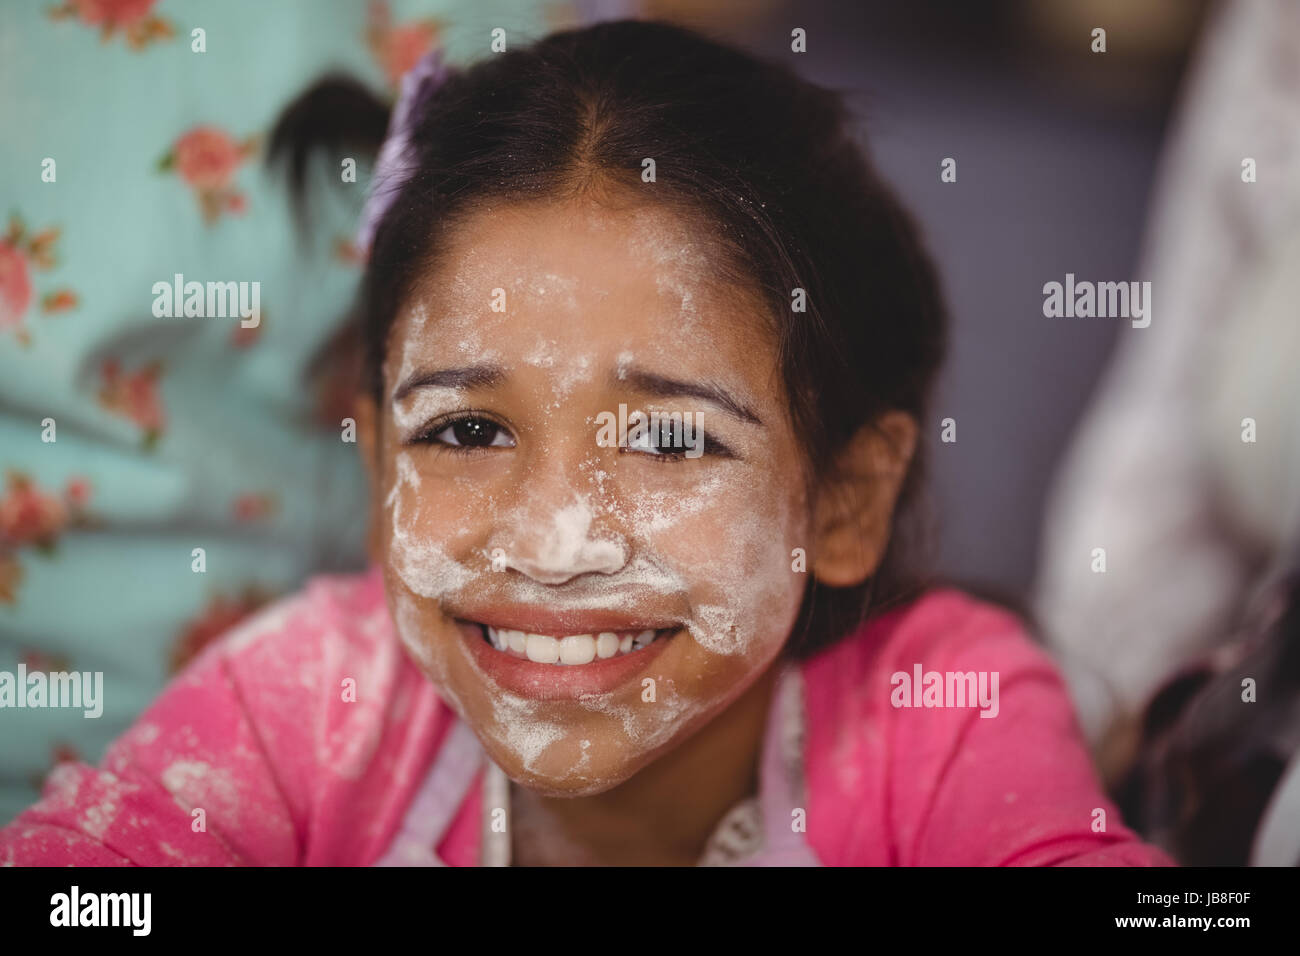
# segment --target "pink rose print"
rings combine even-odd
[[[236,323],[230,335],[230,341],[232,346],[238,349],[247,349],[260,339],[266,322],[267,313],[266,309],[260,309],[258,325],[247,327],[241,322]]]
[[[166,20],[150,13],[157,0],[66,0],[50,10],[51,19],[60,20],[73,18],[88,26],[100,28],[102,41],[106,42],[119,32],[123,33],[130,48],[138,50],[157,40],[174,36],[173,26]]]
[[[66,487],[65,496],[71,505],[77,509],[84,508],[89,499],[91,487],[88,480],[84,478],[75,478],[70,481]]]
[[[25,313],[32,298],[32,285],[26,261],[21,252],[8,242],[0,242],[0,328],[20,327]]]
[[[351,238],[344,236],[336,236],[333,245],[333,256],[337,262],[347,265],[363,265],[367,259],[364,251],[358,248]]]
[[[0,334],[11,329],[21,344],[30,344],[30,333],[24,325],[24,317],[30,306],[34,292],[32,272],[49,270],[56,266],[55,247],[60,231],[56,228],[45,229],[33,235],[28,235],[25,225],[18,216],[14,216],[0,242]],[[65,288],[50,291],[42,297],[42,311],[48,314],[74,308],[78,302],[77,295]]]
[[[42,311],[47,314],[54,314],[75,308],[79,302],[78,297],[68,289],[62,289],[47,294],[42,299]]]
[[[85,507],[89,500],[91,487],[87,479],[79,477],[70,480],[62,496],[43,491],[24,473],[8,472],[4,492],[0,500],[0,603],[14,604],[23,570],[18,558],[19,548],[29,547],[48,552],[52,551],[59,536],[66,528],[86,523]]]
[[[247,209],[247,199],[234,185],[233,180],[239,166],[257,149],[257,136],[237,142],[223,131],[212,126],[198,126],[183,134],[158,162],[159,171],[175,170],[186,184],[195,190],[205,222],[214,222],[224,212],[239,214]]]
[[[49,550],[66,527],[82,518],[82,512],[89,498],[90,486],[85,478],[72,479],[62,497],[42,491],[25,473],[9,472],[6,476],[5,494],[0,500],[0,552],[10,552],[22,546],[33,546]]]
[[[278,502],[274,494],[260,493],[245,493],[236,498],[232,507],[233,516],[240,522],[253,522],[263,520],[273,514],[278,506]]]
[[[52,547],[59,533],[68,522],[69,510],[58,498],[44,494],[27,477],[10,473],[5,498],[0,501],[0,546],[11,548],[27,545],[48,549]]]
[[[271,595],[255,587],[250,587],[237,596],[218,595],[210,600],[204,609],[184,627],[171,648],[168,664],[170,673],[175,674],[181,670],[209,644],[240,621],[270,601]]]
[[[97,400],[102,407],[135,423],[143,430],[145,449],[152,449],[165,428],[165,417],[158,392],[158,382],[162,373],[162,362],[154,361],[129,374],[123,372],[117,359],[107,359],[101,367],[101,385]]]
[[[174,145],[176,164],[179,173],[188,184],[199,189],[218,189],[226,185],[235,171],[241,159],[240,149],[226,134],[212,127],[197,127],[181,137]]]
[[[437,41],[442,24],[435,19],[429,18],[393,25],[388,4],[383,0],[372,0],[368,10],[367,44],[391,85],[397,88],[403,75],[415,66],[420,59]]]
[[[68,671],[72,669],[72,661],[64,654],[51,654],[35,648],[25,648],[20,655],[20,660],[29,671],[40,671],[49,672]]]

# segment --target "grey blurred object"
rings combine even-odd
[[[1282,780],[1274,794],[1257,831],[1251,857],[1251,864],[1258,866],[1300,866],[1300,751],[1293,758]]]
[[[1228,639],[1242,615],[1251,587],[1294,541],[1300,497],[1300,378],[1297,374],[1297,257],[1300,248],[1300,5],[1284,0],[1225,4],[1211,21],[1162,170],[1140,275],[1153,281],[1155,317],[1147,330],[1128,329],[1066,460],[1049,504],[1035,606],[1048,641],[1062,659],[1086,732],[1112,774],[1131,761],[1137,717],[1153,690],[1180,665]],[[1094,547],[1107,549],[1107,573],[1091,573],[1088,560]],[[1242,182],[1245,158],[1256,161],[1258,182]],[[1257,422],[1257,442],[1241,441],[1246,417]]]
[[[1120,331],[1116,321],[1044,319],[1042,285],[1072,270],[1081,277],[1134,279],[1144,218],[1168,111],[1187,49],[1152,43],[1150,28],[1136,35],[1132,17],[1110,18],[1112,53],[1091,55],[1087,29],[1044,28],[1035,3],[925,0],[904,4],[856,1],[791,3],[763,24],[745,26],[751,47],[798,69],[812,80],[845,92],[875,163],[918,221],[939,267],[952,318],[951,351],[924,433],[930,458],[936,572],[945,579],[1024,611],[1036,565],[1041,512],[1051,476]],[[806,28],[808,53],[790,55],[790,28]],[[957,182],[940,182],[940,163],[946,156],[957,160]],[[957,442],[940,442],[941,420],[955,418]],[[1201,5],[1183,4],[1194,25]]]
[[[1285,552],[1252,594],[1240,624],[1223,644],[1179,667],[1154,695],[1144,711],[1138,758],[1116,793],[1125,820],[1186,866],[1300,865],[1300,782],[1296,781],[1300,764],[1300,547]]]

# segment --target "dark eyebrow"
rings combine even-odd
[[[476,365],[464,367],[436,370],[418,370],[397,387],[393,394],[392,401],[399,401],[414,390],[425,387],[459,388],[464,389],[493,386],[504,380],[506,374],[500,367],[492,365]]]
[[[739,420],[758,425],[763,424],[757,414],[718,385],[711,383],[697,383],[675,379],[634,368],[624,368],[616,376],[616,380],[641,392],[660,398],[688,397],[701,399],[719,407]]]

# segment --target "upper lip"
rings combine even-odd
[[[633,610],[595,609],[570,609],[521,604],[495,604],[490,606],[453,610],[452,616],[460,620],[488,626],[500,630],[512,630],[545,635],[560,636],[606,632],[660,630],[679,627],[681,623],[660,615],[643,613]]]

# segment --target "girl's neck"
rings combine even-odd
[[[738,802],[757,792],[760,758],[767,715],[780,664],[773,664],[729,707],[676,749],[651,763],[623,784],[595,796],[574,798],[543,797],[519,787],[511,785],[512,865],[695,865],[721,818]]]

